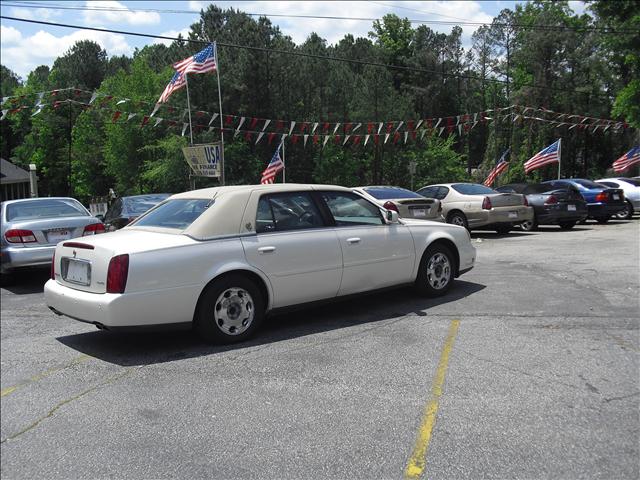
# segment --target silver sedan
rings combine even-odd
[[[73,198],[55,197],[35,198],[6,201],[0,204],[0,217],[2,221],[0,245],[0,264],[3,281],[7,281],[11,272],[16,268],[49,265],[58,242],[72,238],[104,233],[104,225],[79,202]]]

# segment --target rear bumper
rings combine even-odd
[[[587,203],[588,216],[591,218],[602,217],[609,217],[625,209],[625,205],[623,201],[619,203],[612,204],[606,203]]]
[[[74,319],[104,327],[110,329],[182,323],[192,322],[196,304],[200,291],[192,287],[175,288],[171,289],[120,294],[98,293],[86,292],[70,288],[60,284],[54,280],[48,280],[44,288],[45,302],[48,307],[57,313],[65,315]]]
[[[578,208],[574,211],[569,211],[566,209],[566,205],[561,205],[557,207],[553,206],[549,208],[544,208],[536,209],[536,220],[538,224],[557,224],[561,222],[578,222],[587,218],[588,213],[586,207]]]
[[[6,247],[2,247],[1,256],[2,270],[8,270],[16,268],[47,265],[51,263],[56,246],[52,246],[32,247],[17,247],[10,246]]]
[[[514,206],[512,207],[499,207],[488,210],[479,210],[471,212],[465,212],[467,216],[469,227],[474,228],[491,225],[510,224],[515,224],[529,220],[533,220],[534,216],[533,208],[526,206]]]

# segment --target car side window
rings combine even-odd
[[[308,193],[295,192],[287,193],[267,195],[263,195],[260,199],[258,204],[256,218],[256,233],[262,233],[276,231],[283,231],[305,229],[323,227],[324,223],[321,214]]]
[[[371,225],[384,225],[385,223],[379,208],[358,195],[347,192],[322,192],[321,195],[335,221],[336,226]]]
[[[436,195],[437,187],[428,187],[417,190],[419,194],[427,198],[436,198],[435,195]]]
[[[441,200],[445,198],[449,192],[449,188],[448,187],[440,186],[439,188],[438,186],[438,191],[435,198],[439,200]]]

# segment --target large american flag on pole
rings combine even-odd
[[[171,80],[161,95],[157,103],[165,103],[173,92],[174,91],[181,88],[185,86],[186,82],[185,75],[179,72],[175,72]]]
[[[537,169],[545,165],[559,162],[559,144],[560,140],[558,140],[535,155],[530,159],[524,163],[524,169],[526,174],[533,170]]]
[[[640,145],[637,145],[627,152],[613,163],[612,166],[615,172],[618,173],[622,172],[628,169],[632,166],[636,164],[640,163]]]
[[[276,174],[284,168],[284,164],[280,156],[280,149],[283,143],[280,143],[270,162],[266,168],[262,173],[261,184],[270,184],[274,183],[275,178]]]
[[[215,71],[217,67],[216,52],[216,47],[215,43],[211,43],[205,48],[196,54],[181,61],[174,63],[173,67],[175,70],[184,74],[193,73],[203,73]]]
[[[485,186],[490,187],[494,183],[495,179],[507,169],[509,165],[509,163],[506,159],[509,153],[510,149],[509,147],[502,155],[497,162],[494,168],[492,169],[484,183]]]

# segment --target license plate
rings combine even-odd
[[[69,259],[68,264],[65,280],[69,282],[84,285],[90,285],[90,264],[86,262]]]
[[[58,231],[54,231],[48,232],[47,237],[49,243],[57,243],[57,242],[69,239],[71,236],[71,232],[68,230],[60,230]]]
[[[618,194],[613,194],[613,199],[615,200],[619,200],[620,198]]]
[[[426,217],[426,210],[424,209],[412,209],[413,216],[416,217]]]
[[[570,204],[567,206],[567,210],[570,211],[576,211],[576,206],[571,204]]]
[[[518,213],[516,212],[509,212],[508,214],[508,218],[518,218]]]

